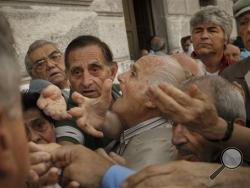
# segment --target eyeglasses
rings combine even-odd
[[[43,72],[45,70],[49,60],[55,64],[57,64],[59,61],[60,63],[60,61],[62,57],[62,53],[58,51],[54,51],[56,52],[51,53],[49,56],[42,59],[40,59],[34,62],[32,68],[34,71],[39,72]]]

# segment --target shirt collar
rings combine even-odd
[[[166,123],[169,123],[170,126],[172,126],[173,122],[170,120],[165,119],[161,117],[155,117],[140,123],[135,126],[132,127],[124,131],[121,136],[120,141],[121,143],[125,143],[129,141],[129,139],[130,139],[135,136],[141,133],[156,127]]]

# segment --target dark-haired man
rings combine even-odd
[[[112,53],[108,45],[96,37],[88,35],[83,35],[72,40],[66,49],[65,54],[65,58],[66,72],[68,76],[71,87],[70,97],[67,103],[68,108],[72,116],[79,118],[72,120],[65,120],[56,122],[57,140],[61,143],[79,143],[84,144],[88,147],[94,149],[105,146],[107,142],[103,142],[103,139],[97,139],[89,135],[90,134],[100,138],[104,134],[87,125],[80,126],[82,121],[80,117],[84,113],[81,108],[73,108],[79,106],[92,98],[96,98],[100,97],[103,89],[111,90],[112,82],[116,75],[118,67],[116,62],[114,62]],[[119,93],[112,89],[112,95],[114,101],[119,95]],[[88,133],[83,135],[82,129]],[[105,96],[112,100],[111,96]],[[94,122],[97,119],[92,118]],[[73,94],[74,91],[79,92]],[[99,108],[98,104],[95,108]]]

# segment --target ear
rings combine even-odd
[[[111,78],[113,81],[116,75],[118,70],[118,66],[116,62],[113,62],[113,63],[110,69],[111,71]]]
[[[238,124],[238,125],[246,127],[244,126],[246,126],[246,122],[243,120],[239,118],[238,118],[236,119],[235,119],[234,123]]]

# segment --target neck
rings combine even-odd
[[[125,117],[123,117],[123,118],[126,123],[125,129],[128,129],[137,125],[138,125],[138,124],[155,117],[161,116],[161,114],[156,110],[150,110],[150,111],[139,114],[137,113],[129,115]]]
[[[219,70],[220,64],[221,61],[223,57],[223,53],[219,53],[219,54],[210,55],[212,54],[207,55],[202,55],[197,57],[202,61],[205,66],[206,70],[211,73],[217,72]]]

